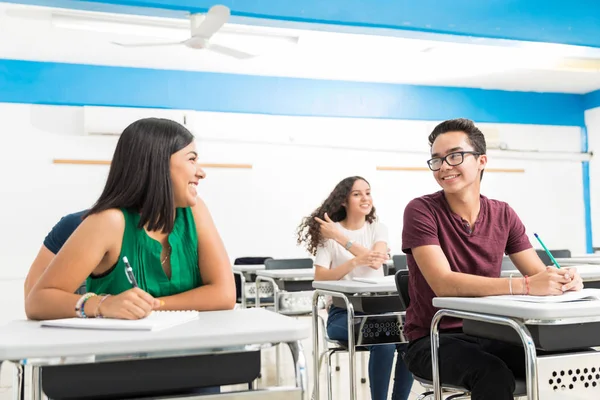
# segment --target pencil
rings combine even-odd
[[[557,261],[556,260],[548,249],[536,233],[534,233],[534,235],[543,248],[546,253],[549,257],[555,266],[559,269],[561,268]]]

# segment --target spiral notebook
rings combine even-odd
[[[178,325],[186,323],[198,318],[199,313],[196,311],[154,311],[148,317],[137,320],[127,320],[107,318],[70,318],[41,321],[41,327],[52,327],[76,329],[115,330],[155,331],[166,329]]]

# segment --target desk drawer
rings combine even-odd
[[[406,342],[403,330],[404,321],[401,315],[373,315],[369,316],[358,316],[354,319],[360,321],[355,325],[356,335],[356,339],[355,343],[357,346],[378,344]]]
[[[600,322],[593,323],[558,325],[527,325],[537,348],[546,351],[562,351],[594,347],[600,346]],[[469,335],[499,340],[520,345],[522,343],[517,333],[512,328],[502,325],[470,320],[464,320],[463,325],[463,332]]]
[[[377,314],[391,312],[405,311],[401,303],[399,295],[383,295],[381,296],[348,296],[348,299],[352,305],[355,312],[361,312],[367,314]],[[342,298],[332,297],[332,304],[337,307],[346,309],[345,303]]]
[[[256,379],[260,372],[260,350],[251,352],[150,359],[140,359],[90,364],[51,366],[41,368],[43,392],[50,398],[54,400],[87,399],[124,399],[135,397],[166,395],[191,392],[193,389],[250,382]]]
[[[566,354],[538,357],[538,382],[539,398],[545,400],[582,399],[580,400],[600,399],[600,352],[586,352],[584,353]]]

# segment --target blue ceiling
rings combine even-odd
[[[562,0],[370,0],[172,0],[13,0],[8,2],[86,9],[104,9],[125,6],[142,7],[162,13],[175,12],[204,12],[213,5],[219,3],[229,6],[234,16],[261,18],[276,21],[288,21],[327,24],[342,27],[369,28],[387,28],[401,32],[436,33],[483,38],[489,38],[569,44],[600,48],[600,0],[573,0],[569,2]],[[148,13],[139,9],[134,12]]]

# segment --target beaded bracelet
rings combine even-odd
[[[103,316],[100,312],[100,307],[103,302],[109,297],[112,296],[109,294],[105,294],[100,300],[96,308],[95,313],[95,318],[103,318]]]
[[[525,279],[526,289],[526,293],[524,294],[529,295],[530,291],[529,282],[529,276],[525,275]]]
[[[96,296],[96,294],[91,292],[90,292],[81,296],[80,298],[77,302],[75,308],[76,315],[80,318],[87,318],[87,316],[85,313],[84,308],[85,304],[89,298]]]

